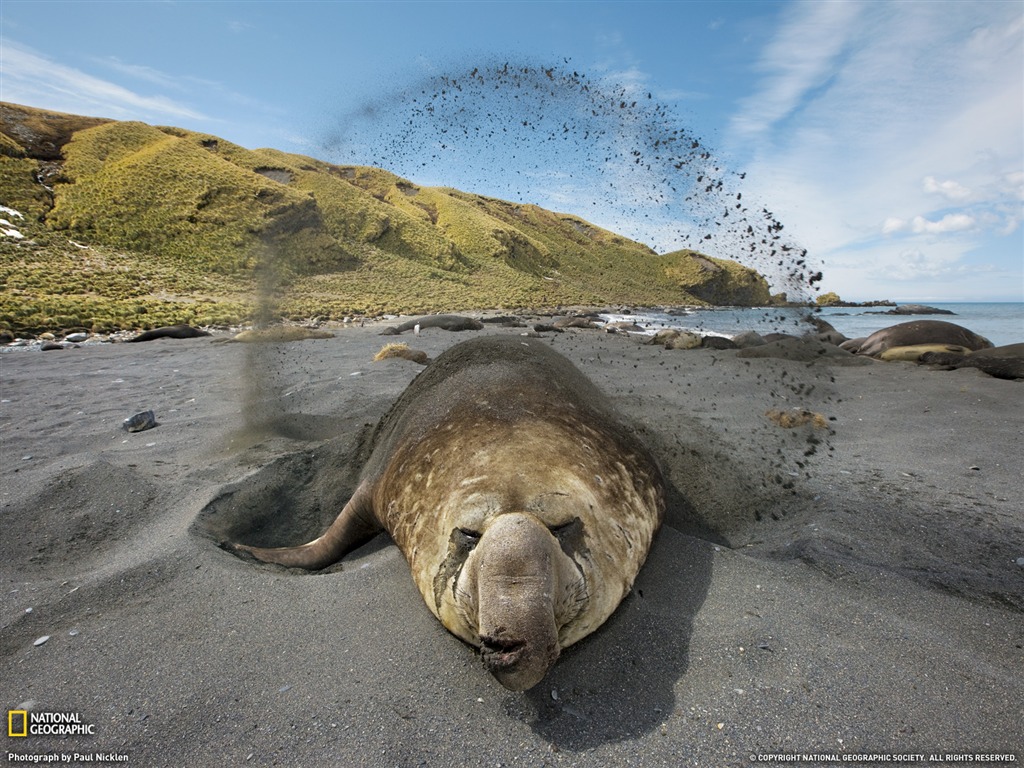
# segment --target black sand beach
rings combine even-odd
[[[820,756],[798,764],[849,762],[854,755],[882,755],[876,762],[951,764],[1007,752],[1024,761],[1021,721],[1024,692],[1024,430],[1021,382],[994,379],[974,369],[935,371],[909,363],[804,361],[743,357],[735,351],[668,350],[619,334],[574,329],[548,338],[640,425],[672,483],[667,518],[632,592],[604,628],[567,650],[542,684],[522,695],[504,690],[482,667],[473,650],[446,632],[424,606],[400,552],[382,535],[324,573],[308,574],[240,560],[216,545],[264,520],[290,544],[312,538],[337,512],[358,476],[361,440],[421,368],[401,359],[371,362],[384,342],[379,326],[335,328],[336,338],[270,345],[218,344],[203,338],[0,355],[0,461],[4,473],[0,509],[0,685],[7,710],[77,713],[95,735],[6,737],[2,756],[106,753],[131,766],[234,765],[371,766],[756,765],[777,754]],[[490,326],[479,332],[452,333],[434,329],[401,339],[433,356],[472,333],[520,333]],[[764,412],[796,406],[824,415],[828,426],[779,427]],[[133,435],[120,429],[125,417],[152,408],[159,426]]]

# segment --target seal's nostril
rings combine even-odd
[[[508,653],[516,650],[522,647],[526,643],[519,641],[509,639],[490,636],[485,636],[481,638],[481,647],[484,651],[500,653]]]
[[[481,638],[481,644],[480,648],[481,658],[487,668],[493,673],[514,670],[524,657],[526,645],[525,641],[519,641],[503,638],[486,636]]]

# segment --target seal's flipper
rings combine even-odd
[[[364,480],[326,532],[319,537],[305,544],[291,547],[263,548],[234,543],[229,544],[224,548],[247,553],[264,562],[313,570],[324,568],[336,562],[347,553],[367,541],[383,529],[372,510],[372,485],[368,480]]]

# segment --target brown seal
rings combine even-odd
[[[610,616],[632,586],[664,513],[664,481],[653,456],[600,392],[577,368],[542,342],[516,337],[491,336],[459,344],[442,354],[416,378],[377,427],[372,452],[354,494],[326,533],[305,545],[271,549],[229,544],[267,562],[313,569],[326,567],[384,528],[407,557],[415,582],[428,606],[450,632],[480,649],[486,666],[505,687],[521,691],[538,684],[563,649],[594,631]]]
[[[202,337],[212,335],[202,329],[182,324],[178,325],[160,327],[143,332],[132,338],[126,340],[126,342],[142,342],[149,341],[161,338],[168,338],[181,339]]]
[[[979,350],[966,354],[928,351],[918,359],[921,363],[936,364],[954,369],[974,367],[994,377],[1005,379],[1024,379],[1024,342]]]
[[[889,348],[937,344],[954,345],[965,347],[969,350],[985,349],[993,346],[989,340],[961,326],[944,321],[930,320],[917,320],[895,325],[875,332],[866,338],[857,350],[857,354],[878,357]]]
[[[313,339],[327,339],[336,337],[332,332],[323,330],[298,326],[282,326],[278,325],[244,330],[230,338],[214,340],[221,343],[278,343],[298,341]]]
[[[474,318],[456,315],[431,315],[409,320],[399,325],[385,328],[380,335],[398,335],[410,330],[430,328],[438,328],[450,331],[477,330],[483,329],[483,323]]]

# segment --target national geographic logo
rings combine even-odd
[[[95,726],[90,723],[83,723],[80,714],[68,712],[37,712],[25,710],[8,710],[8,737],[48,736],[53,735],[65,736],[76,735],[95,735]]]

